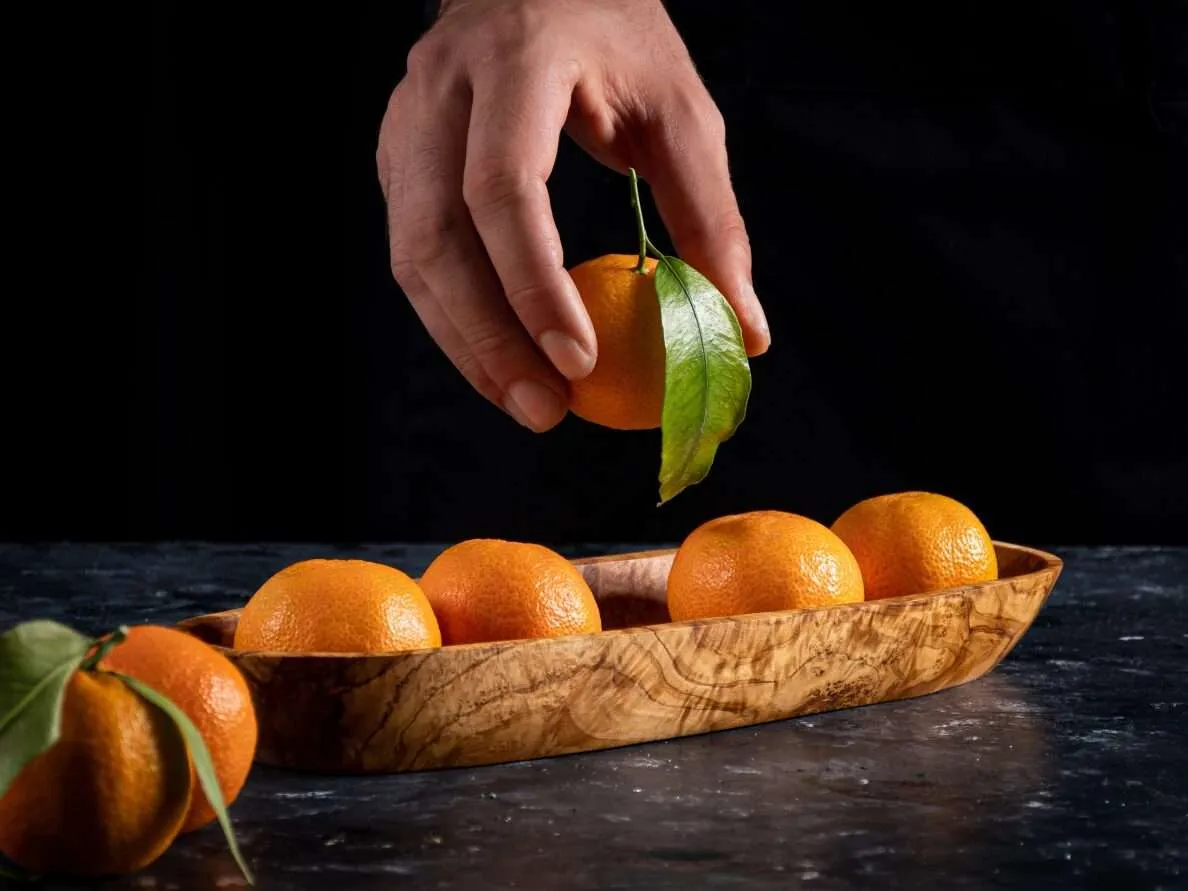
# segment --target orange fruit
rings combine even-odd
[[[584,379],[570,382],[570,410],[576,415],[599,425],[617,429],[652,429],[660,426],[664,395],[665,369],[665,349],[654,279],[656,261],[648,257],[643,274],[635,272],[638,256],[606,255],[578,264],[570,273],[592,321],[598,344],[598,357],[593,371]]]
[[[126,641],[109,651],[100,667],[137,678],[174,702],[194,723],[209,750],[224,802],[228,807],[236,799],[246,780],[254,758],[257,739],[257,722],[249,688],[239,670],[223,655],[197,638],[178,630],[155,626],[138,626],[130,629]],[[206,825],[215,819],[215,813],[195,778],[193,798],[181,832],[188,832]]]
[[[934,591],[997,578],[997,561],[993,544],[983,524],[967,506],[947,496],[924,492],[906,492],[869,498],[851,507],[834,522],[832,528],[852,550],[862,569],[868,600]]]
[[[61,716],[61,735],[56,743],[25,765],[0,801],[0,850],[15,863],[33,873],[96,877],[134,872],[152,863],[167,849],[179,832],[190,808],[192,781],[187,751],[179,730],[168,717],[113,675],[78,671],[67,684]]]
[[[444,643],[457,644],[516,639],[552,637],[601,631],[601,616],[592,592],[581,573],[565,558],[542,545],[478,538],[460,543],[443,551],[426,570],[420,582],[440,622]]]
[[[234,640],[235,648],[285,652],[376,653],[435,647],[442,643],[438,623],[421,588],[408,575],[390,566],[358,559],[312,559],[295,563],[274,574],[255,592],[241,612]]]
[[[825,526],[804,516],[778,511],[757,511],[718,518],[705,523],[688,535],[678,549],[668,579],[667,602],[673,621],[836,605],[864,600],[863,583],[858,563],[843,542]]]

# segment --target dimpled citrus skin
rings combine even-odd
[[[600,612],[591,590],[580,572],[562,556],[541,545],[492,539],[472,539],[447,548],[430,565],[420,580],[440,623],[443,640],[446,645],[517,639],[553,637],[601,631]]]
[[[924,492],[905,492],[874,497],[852,506],[835,521],[832,528],[851,548],[862,570],[869,600],[928,592],[997,578],[997,558],[992,541],[981,521],[968,507],[947,496]]]
[[[638,256],[608,255],[583,262],[569,272],[583,300],[596,332],[598,355],[594,370],[585,378],[570,383],[570,410],[576,415],[599,425],[617,429],[653,429],[660,426],[664,398],[665,352],[659,305],[656,296],[654,278],[656,261],[650,258],[645,262],[646,275],[635,272]]]
[[[170,719],[111,674],[76,672],[67,685],[61,718],[61,735],[54,745],[25,765],[0,802],[0,852],[31,873],[93,877],[126,874],[144,868],[165,852],[179,832],[190,806],[192,782],[189,760],[181,734]]]
[[[669,574],[667,596],[670,615],[676,621],[835,605],[863,601],[864,591],[859,565],[844,543],[825,526],[806,517],[779,511],[757,511],[713,519],[694,530],[680,545]]]
[[[167,697],[186,713],[201,734],[211,757],[225,805],[230,806],[237,798],[251,769],[257,741],[257,722],[249,688],[241,673],[225,656],[195,637],[177,630],[158,626],[138,626],[130,629],[126,641],[109,651],[102,664],[103,668],[136,678]],[[193,799],[181,832],[190,832],[215,820],[215,813],[195,778]]]
[[[241,612],[234,643],[236,648],[284,652],[377,653],[441,646],[439,625],[422,590],[413,579],[393,567],[364,560],[312,559],[290,565],[276,573],[261,586]]]

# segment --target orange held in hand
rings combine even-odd
[[[581,573],[564,557],[541,545],[478,538],[455,545],[440,553],[423,575],[420,582],[440,622],[443,639],[446,645],[529,638],[542,638],[601,631],[600,613],[592,592]]]
[[[854,553],[862,570],[868,600],[928,592],[997,578],[997,560],[993,543],[981,521],[968,507],[949,497],[925,492],[907,492],[873,497],[852,506],[835,521],[832,528]]]
[[[809,518],[779,511],[757,511],[713,519],[694,530],[680,546],[669,574],[667,597],[670,615],[674,621],[836,605],[862,601],[865,595],[859,565],[845,544],[825,526]]]
[[[594,325],[598,346],[598,358],[594,369],[586,378],[570,382],[570,407],[574,414],[596,424],[617,429],[651,429],[660,427],[664,397],[666,352],[654,279],[656,260],[647,258],[644,273],[635,272],[640,259],[636,256],[608,255],[581,263],[569,271]]]
[[[276,573],[261,586],[241,612],[234,640],[235,648],[284,652],[359,653],[379,653],[441,646],[439,625],[422,590],[413,579],[394,567],[363,560],[313,559],[295,563]]]
[[[201,734],[211,756],[225,805],[230,806],[243,787],[253,762],[257,738],[257,723],[249,689],[238,669],[225,657],[207,644],[182,631],[156,626],[139,626],[130,629],[126,640],[107,654],[99,667],[136,678],[168,698],[186,713]],[[195,782],[193,799],[181,832],[188,832],[206,825],[216,818],[200,787]]]
[[[97,877],[134,872],[153,862],[168,848],[182,827],[190,808],[193,783],[187,749],[178,729],[166,714],[140,697],[114,675],[76,671],[66,688],[61,717],[61,734],[56,743],[24,766],[0,801],[0,851],[19,866],[34,873]]]

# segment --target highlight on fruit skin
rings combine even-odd
[[[591,319],[598,343],[598,355],[595,367],[586,378],[570,382],[570,410],[576,415],[595,424],[619,430],[657,429],[661,426],[665,384],[665,348],[660,309],[655,286],[656,259],[646,258],[643,274],[637,271],[639,256],[612,254],[591,259],[571,268],[570,273]]]
[[[59,740],[24,766],[0,802],[0,851],[16,865],[36,875],[96,877],[133,873],[155,862],[169,847],[183,827],[196,787],[183,737],[171,718],[130,689],[112,673],[77,671],[68,682],[62,709]]]
[[[272,576],[255,592],[241,611],[234,639],[235,649],[296,653],[385,653],[441,646],[441,632],[430,604],[417,582],[398,569],[384,564],[356,559],[308,559],[289,565]]]
[[[246,781],[254,760],[258,730],[250,689],[238,668],[214,648],[186,632],[159,626],[143,625],[130,628],[124,641],[109,651],[100,664],[100,668],[136,678],[168,698],[186,714],[202,736],[210,755],[225,806],[229,807],[236,800]],[[191,805],[181,829],[183,834],[212,823],[216,816],[196,778]]]
[[[443,642],[447,645],[534,638],[546,638],[602,631],[601,616],[592,591],[579,570],[561,555],[543,545],[494,539],[471,539],[446,548],[429,566],[419,581],[440,623]]]
[[[950,497],[930,492],[911,491],[871,497],[855,504],[840,515],[831,528],[850,548],[861,566],[868,600],[933,592],[963,585],[993,580],[998,577],[997,555],[991,538],[982,522],[969,507]]]
[[[678,549],[668,577],[667,598],[670,616],[674,621],[731,616],[861,602],[864,598],[863,582],[858,562],[842,540],[826,527],[813,519],[787,512],[768,510],[724,516],[705,522],[687,536]]]

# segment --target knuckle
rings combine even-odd
[[[475,358],[485,369],[507,357],[513,342],[512,335],[503,327],[495,324],[483,323],[472,325],[462,332],[463,337]]]
[[[404,233],[403,245],[414,267],[420,269],[433,266],[444,256],[456,225],[448,214],[427,214],[411,222]]]
[[[478,213],[524,201],[533,189],[533,176],[514,164],[500,159],[484,161],[467,166],[464,176],[463,189],[464,200],[470,211]]]
[[[506,296],[509,303],[520,315],[526,314],[535,315],[548,310],[555,301],[554,291],[545,285],[535,281],[519,285],[508,290]]]
[[[730,244],[737,250],[745,253],[749,258],[750,252],[749,237],[743,219],[737,211],[732,210],[722,215],[717,222],[716,232],[718,237]]]
[[[486,38],[488,51],[497,59],[509,59],[524,55],[527,51],[541,43],[550,18],[539,7],[529,4],[507,4],[487,22]]]
[[[413,284],[418,278],[416,267],[409,257],[394,249],[390,256],[390,269],[396,283],[408,294]]]
[[[406,67],[410,76],[417,77],[433,77],[440,74],[441,70],[451,62],[452,54],[449,43],[436,35],[430,33],[419,40],[409,51],[406,61]]]
[[[726,125],[724,117],[720,109],[703,87],[699,83],[677,89],[672,99],[671,115],[679,122],[678,128],[692,130],[699,129],[711,136],[717,142],[725,142]]]

